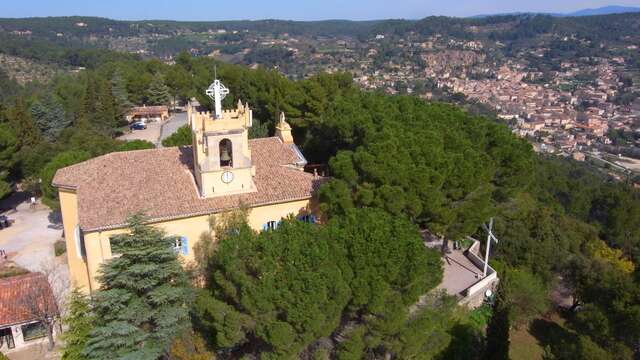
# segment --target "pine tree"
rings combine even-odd
[[[188,328],[188,307],[191,297],[191,290],[184,270],[178,260],[174,250],[175,238],[166,236],[160,229],[143,224],[144,218],[140,215],[129,218],[130,233],[118,235],[111,238],[113,252],[121,255],[112,259],[101,267],[99,277],[101,288],[96,294],[94,302],[94,310],[96,315],[95,326],[83,354],[92,359],[118,358],[154,360],[167,353],[174,338]]]
[[[76,288],[69,294],[68,313],[63,320],[68,329],[63,335],[64,344],[62,356],[62,360],[83,360],[87,358],[81,353],[89,338],[90,332],[93,327],[94,317],[91,311],[90,302],[89,298]]]
[[[163,75],[161,73],[157,73],[154,77],[149,86],[147,93],[148,103],[151,105],[168,105],[170,101],[170,93],[169,89],[165,83]]]
[[[70,125],[70,121],[67,117],[61,104],[48,94],[39,102],[35,102],[31,107],[31,114],[35,124],[40,130],[47,141],[53,141],[57,138],[61,131]]]

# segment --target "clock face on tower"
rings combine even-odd
[[[227,184],[232,182],[234,178],[234,177],[233,173],[229,171],[225,171],[224,173],[223,171],[221,178],[222,182]]]

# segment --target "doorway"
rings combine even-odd
[[[4,348],[5,346],[9,349],[11,349],[15,348],[14,338],[13,337],[11,328],[2,328],[4,329],[0,329],[0,349]]]

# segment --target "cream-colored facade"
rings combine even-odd
[[[252,161],[251,151],[248,140],[248,130],[252,122],[251,109],[239,102],[237,109],[223,112],[222,116],[213,116],[207,112],[198,112],[198,103],[192,102],[188,110],[189,123],[193,134],[193,177],[201,198],[215,198],[221,196],[255,192],[256,188],[253,179],[256,171]],[[93,292],[99,288],[97,277],[101,265],[113,256],[110,243],[111,236],[128,231],[125,227],[88,231],[81,229],[79,219],[77,191],[71,188],[59,187],[59,195],[67,248],[67,253],[71,279],[74,285],[88,292]],[[194,216],[175,217],[170,220],[151,221],[152,225],[163,229],[167,235],[181,237],[185,242],[180,253],[186,263],[194,260],[193,247],[204,234],[213,234],[211,227],[211,217],[219,217],[224,212],[213,212]],[[298,216],[314,213],[315,207],[311,196],[305,199],[297,199],[289,201],[275,201],[265,205],[248,206],[248,224],[257,231],[261,231],[267,226],[291,215]],[[277,136],[283,144],[292,144],[291,129],[282,117],[278,126]],[[232,146],[223,149],[228,140]],[[91,204],[98,207],[102,204]]]
[[[74,285],[91,292],[99,288],[99,284],[96,279],[100,266],[113,256],[110,244],[110,237],[127,231],[127,228],[91,232],[82,234],[82,239],[76,239],[77,220],[73,221],[75,213],[75,193],[64,191],[60,191],[65,232],[66,238],[67,254],[71,280]],[[199,240],[203,234],[215,235],[210,226],[210,216],[220,216],[220,214],[211,214],[153,223],[153,225],[163,229],[167,235],[184,237],[188,239],[188,250],[186,254],[181,256],[187,263],[193,260],[193,247]],[[261,231],[264,225],[271,221],[277,221],[290,215],[297,216],[313,212],[312,199],[275,204],[248,209],[248,223],[255,231]],[[83,243],[84,249],[79,248]]]

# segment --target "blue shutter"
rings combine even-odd
[[[188,240],[185,236],[181,237],[181,251],[182,255],[188,255],[189,248],[188,245]]]
[[[266,223],[262,225],[262,229],[263,231],[267,231],[269,229],[268,227],[268,223]]]
[[[315,224],[317,219],[316,220],[316,216],[314,214],[310,214],[309,217],[309,221],[311,224]]]

